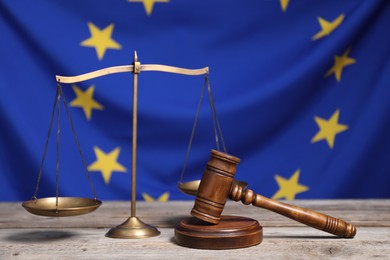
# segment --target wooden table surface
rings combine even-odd
[[[224,215],[236,215],[248,217],[258,220],[263,227],[263,242],[259,245],[247,248],[227,250],[203,250],[181,247],[176,244],[174,238],[174,227],[182,218],[188,217],[194,201],[146,202],[137,202],[137,216],[144,222],[158,227],[162,235],[156,237],[143,239],[115,239],[105,237],[105,233],[112,227],[119,225],[129,217],[130,207],[130,202],[125,201],[115,202],[105,201],[99,209],[92,213],[80,216],[59,218],[35,216],[22,209],[21,203],[0,203],[0,259],[190,259],[314,259],[323,258],[360,259],[379,258],[390,259],[390,200],[297,200],[287,203],[312,209],[353,223],[357,228],[357,235],[352,239],[342,239],[321,231],[311,228],[269,211],[235,202],[228,202],[224,211]]]

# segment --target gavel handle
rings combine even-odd
[[[267,198],[258,194],[254,194],[252,190],[248,189],[244,190],[241,186],[233,184],[232,188],[229,195],[230,199],[237,201],[241,200],[243,204],[247,205],[251,204],[257,207],[260,207],[269,210],[287,217],[314,228],[345,238],[353,238],[356,233],[356,228],[355,226],[340,219],[336,218],[311,210],[291,205]]]

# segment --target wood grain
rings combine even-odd
[[[194,201],[173,201],[165,203],[156,203],[137,202],[137,214],[144,222],[157,226],[161,232],[161,236],[145,239],[133,240],[108,238],[104,236],[108,229],[123,222],[130,215],[130,203],[125,201],[114,202],[104,201],[102,206],[96,211],[87,215],[61,218],[41,217],[30,214],[22,208],[21,203],[0,203],[0,259],[12,259],[17,256],[21,259],[144,259],[186,259],[190,257],[196,259],[235,259],[243,257],[250,259],[285,259],[286,257],[294,259],[306,259],[332,257],[343,259],[365,259],[373,257],[387,259],[390,254],[390,200],[295,200],[287,203],[303,207],[310,208],[334,216],[340,217],[356,225],[359,231],[354,239],[341,239],[263,209],[246,207],[240,203],[228,202],[225,207],[223,215],[240,215],[258,220],[263,227],[263,242],[257,246],[234,250],[223,251],[192,249],[179,246],[174,241],[174,227],[183,217],[189,217]]]

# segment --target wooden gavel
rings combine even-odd
[[[291,205],[267,198],[258,194],[254,194],[253,190],[247,189],[233,180],[240,159],[222,152],[212,150],[211,155],[201,181],[199,187],[194,206],[191,212],[191,215],[206,222],[213,224],[218,224],[223,210],[228,197],[232,200],[237,201],[241,200],[243,204],[247,205],[251,204],[255,206],[270,210],[276,213],[280,214],[304,224],[323,231],[345,238],[352,238],[356,235],[356,230],[355,226],[340,219],[336,218],[311,210]]]

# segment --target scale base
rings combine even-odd
[[[132,239],[147,238],[156,236],[160,235],[160,232],[154,227],[150,225],[144,223],[136,217],[130,217],[123,223],[114,228],[112,228],[106,233],[106,237],[115,238]]]
[[[222,216],[219,224],[215,225],[204,222],[193,217],[183,219],[175,229],[175,237],[177,244],[187,247],[201,249],[232,249],[248,247],[260,244],[262,242],[263,236],[262,226],[256,220],[249,218],[237,216]]]

